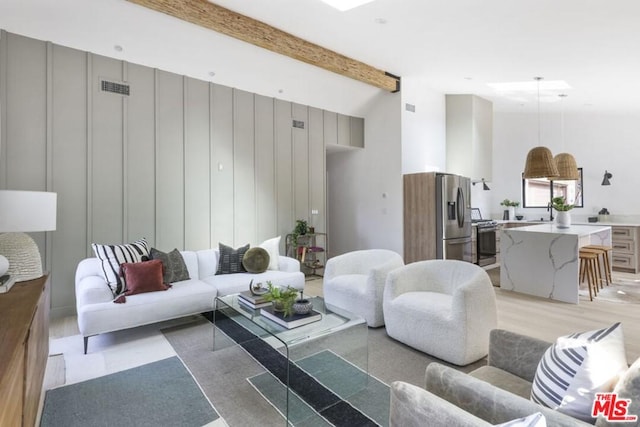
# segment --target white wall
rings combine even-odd
[[[402,174],[432,171],[445,171],[446,167],[445,112],[445,99],[444,94],[434,92],[424,77],[402,76],[402,102],[400,107],[402,115]],[[406,111],[406,103],[415,105],[415,112]]]
[[[583,167],[585,208],[573,209],[573,216],[577,218],[595,215],[604,206],[614,215],[640,215],[640,198],[636,197],[637,191],[637,170],[640,165],[640,145],[637,140],[640,133],[640,114],[612,115],[566,112],[564,116],[564,145],[562,138],[561,114],[542,114],[541,119],[541,144],[549,147],[554,154],[565,151],[574,155],[579,167]],[[534,114],[496,112],[494,116],[493,177],[489,199],[488,206],[495,218],[501,218],[502,207],[498,203],[505,198],[521,200],[521,175],[528,150],[538,144],[538,115]],[[549,217],[546,210],[519,207],[519,211],[527,218]],[[605,169],[612,173],[611,186],[601,186]]]
[[[401,129],[400,94],[381,93],[371,101],[365,114],[365,150],[355,149],[329,154],[327,159],[328,225],[330,256],[360,249],[383,248],[392,250],[402,253],[402,180],[400,127]]]
[[[437,170],[444,171],[446,163],[445,128],[445,95],[434,92],[423,78],[402,76],[402,91],[398,94],[381,94],[369,102],[365,114],[365,150],[340,152],[330,154],[327,161],[328,185],[328,228],[330,235],[330,255],[335,255],[358,249],[383,248],[403,253],[403,219],[402,174]],[[406,102],[415,105],[415,112],[410,112],[405,109]]]

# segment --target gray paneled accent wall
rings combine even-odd
[[[34,234],[52,278],[52,312],[55,317],[75,312],[74,275],[78,261],[91,255],[91,242],[120,243],[146,237],[153,246],[166,251],[174,248],[195,250],[217,246],[218,241],[236,247],[247,243],[256,244],[277,235],[283,236],[281,250],[284,254],[284,236],[291,231],[297,218],[307,219],[319,232],[326,231],[325,144],[337,142],[336,113],[280,100],[4,32],[0,35],[0,189],[49,190],[58,192],[58,219],[56,232]],[[130,96],[101,91],[101,79],[130,85]],[[293,119],[302,122],[305,126],[293,128]]]

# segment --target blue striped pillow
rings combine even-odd
[[[607,328],[560,337],[544,354],[538,365],[531,391],[531,400],[537,403],[559,411],[576,418],[592,423],[591,411],[596,392],[611,392],[619,377],[627,368],[627,363],[622,328],[619,322]]]

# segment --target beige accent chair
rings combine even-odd
[[[389,272],[404,265],[402,257],[395,252],[383,249],[371,249],[350,252],[329,259],[326,265],[323,287],[324,300],[328,307],[336,307],[356,314],[364,318],[370,327],[384,326],[384,319],[382,306],[384,286]]]

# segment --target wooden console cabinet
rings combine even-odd
[[[6,293],[0,294],[0,426],[34,426],[36,421],[49,348],[49,334],[50,284],[47,275],[37,279],[17,283]]]

